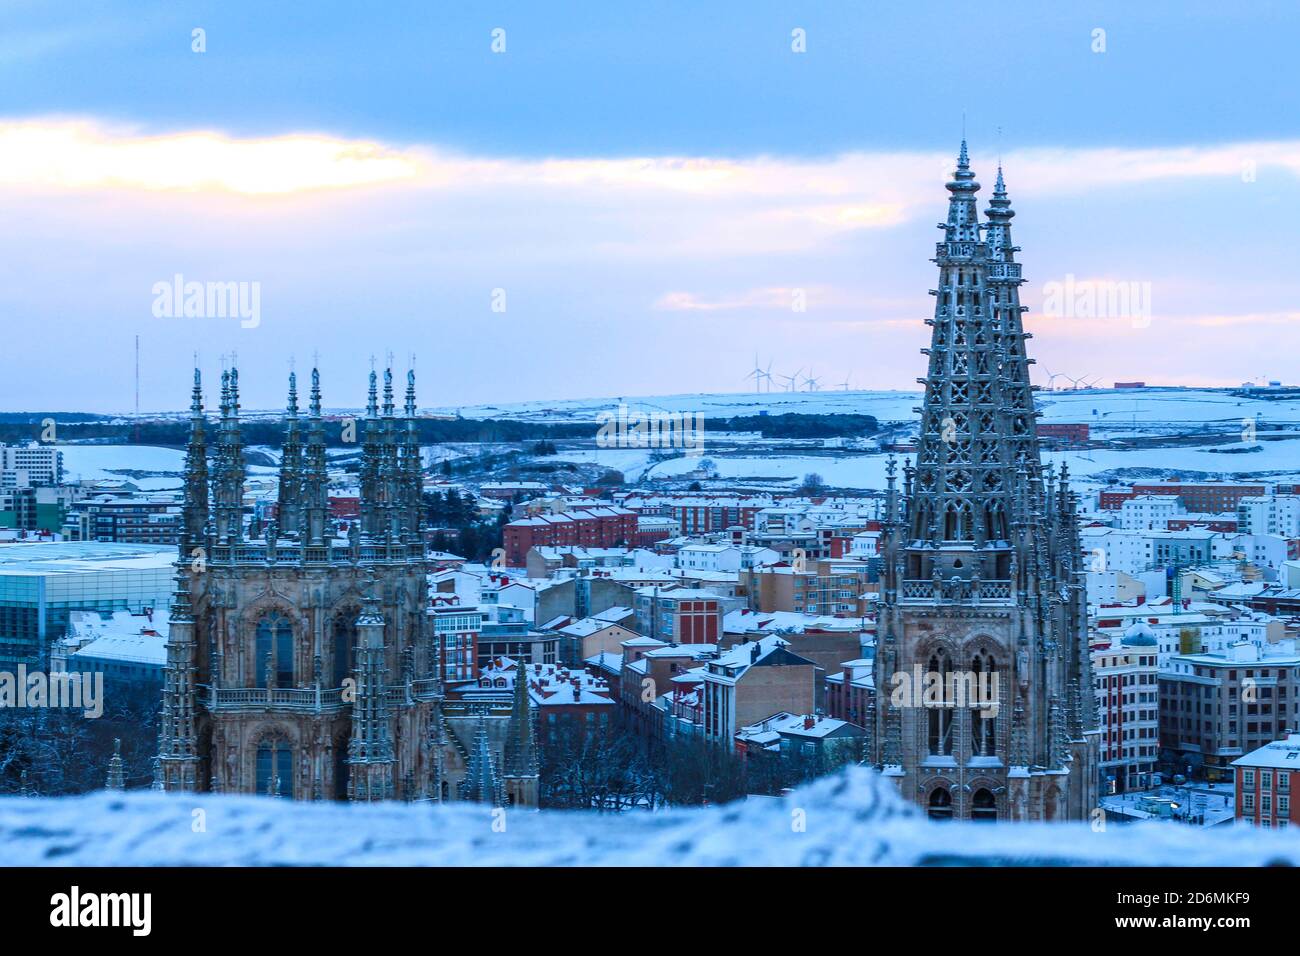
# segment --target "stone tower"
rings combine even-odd
[[[195,372],[186,467],[184,512],[163,697],[157,772],[164,790],[264,794],[298,799],[431,800],[456,799],[481,729],[481,754],[498,777],[517,732],[511,700],[486,701],[472,714],[467,704],[445,700],[430,621],[422,517],[422,480],[413,373],[408,374],[404,415],[396,414],[391,370],[385,373],[381,408],[376,373],[371,373],[362,436],[360,516],[344,529],[331,515],[319,372],[313,369],[306,422],[299,415],[296,375],[290,376],[276,514],[255,534],[244,515],[245,467],[239,415],[239,370],[224,371],[215,446],[210,456],[199,374]],[[504,803],[501,792],[485,795]]]
[[[1011,209],[1000,172],[986,228],[979,223],[976,183],[963,140],[935,261],[940,270],[928,357],[916,463],[905,468],[901,491],[893,461],[889,464],[882,546],[884,574],[879,615],[875,705],[869,729],[872,760],[899,784],[901,792],[937,818],[1025,820],[1082,819],[1097,803],[1097,745],[1074,499],[1065,480],[1043,475],[1019,302],[1020,269],[1010,237]]]

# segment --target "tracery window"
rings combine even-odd
[[[286,741],[274,738],[266,738],[258,745],[256,757],[256,771],[255,780],[256,792],[260,795],[268,795],[293,798],[294,794],[293,767],[293,747]]]
[[[928,753],[935,756],[947,756],[952,754],[953,713],[947,698],[947,689],[951,681],[952,667],[950,658],[946,650],[941,649],[932,654],[929,660],[927,679],[932,679],[930,675],[935,675],[939,681],[942,697],[941,702],[927,701],[928,723]]]
[[[258,678],[257,684],[261,687],[292,687],[294,683],[294,646],[292,625],[288,618],[280,612],[274,611],[263,616],[257,623],[255,649],[256,656],[255,667]]]

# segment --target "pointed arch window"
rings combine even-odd
[[[949,501],[945,508],[944,517],[943,540],[950,541],[968,540],[971,535],[971,511],[969,501]]]
[[[257,794],[292,798],[294,794],[293,768],[294,760],[292,747],[287,741],[271,738],[259,743],[256,755],[255,785]]]
[[[294,646],[292,625],[288,618],[280,612],[270,612],[259,619],[256,630],[256,658],[255,665],[258,676],[258,686],[287,688],[294,686]]]
[[[1001,705],[1001,689],[996,663],[989,653],[976,653],[971,662],[973,699],[966,702],[970,709],[971,744],[970,753],[972,757],[992,757],[997,755],[996,717]]]
[[[953,751],[953,714],[949,704],[947,689],[951,681],[952,668],[950,658],[946,650],[940,650],[932,654],[929,661],[927,679],[938,679],[942,698],[938,701],[927,701],[928,709],[928,753],[934,756],[950,756]]]
[[[951,792],[945,787],[938,787],[930,793],[928,800],[927,814],[930,819],[939,820],[951,820],[953,813]]]
[[[347,759],[347,741],[339,741],[335,743],[334,754],[333,782],[335,799],[340,800],[347,800],[350,772],[350,765]]]
[[[996,798],[988,788],[980,788],[973,794],[970,819],[974,822],[995,822],[997,818]]]
[[[356,620],[360,612],[356,609],[350,608],[342,611],[334,618],[332,640],[332,686],[339,687],[353,672],[355,665],[354,659],[357,633]]]

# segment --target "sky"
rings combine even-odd
[[[361,405],[371,361],[418,369],[421,405],[442,407],[526,400],[752,390],[755,359],[781,388],[812,375],[822,387],[909,388],[922,373],[945,188],[964,131],[986,203],[1000,158],[1013,204],[1036,380],[1219,385],[1294,379],[1300,320],[1294,285],[1300,182],[1300,95],[1290,69],[1300,18],[1298,3],[868,3],[828,2],[482,3],[22,2],[0,0],[0,303],[6,348],[0,410],[132,411],[135,345],[139,336],[141,410],[184,408],[195,357],[209,382],[237,355],[246,408],[281,406],[288,368],[320,363],[327,406]]]

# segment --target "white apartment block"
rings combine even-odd
[[[54,446],[33,444],[21,446],[0,445],[0,487],[12,489],[40,485],[56,485],[62,483],[63,474],[62,453]]]
[[[1241,533],[1279,535],[1285,538],[1300,537],[1300,496],[1288,495],[1256,496],[1242,498],[1237,506],[1238,528]]]
[[[1273,533],[1256,533],[1254,534],[1216,535],[1212,540],[1212,557],[1217,560],[1243,559],[1259,567],[1266,567],[1278,571],[1288,559],[1288,547],[1287,538]]]
[[[765,564],[777,563],[782,559],[780,553],[770,548],[744,545],[686,544],[679,548],[676,554],[677,568],[689,570],[724,572],[746,570]]]
[[[848,556],[860,560],[865,560],[869,558],[878,557],[880,553],[879,544],[881,535],[881,531],[863,531],[855,534],[851,538]]]
[[[1132,576],[1149,567],[1153,561],[1150,540],[1135,530],[1100,527],[1085,527],[1080,532],[1085,569],[1093,572],[1118,571]]]
[[[1170,495],[1139,495],[1124,502],[1119,511],[1119,528],[1133,530],[1148,530],[1165,529],[1169,519],[1187,512],[1178,497]]]

